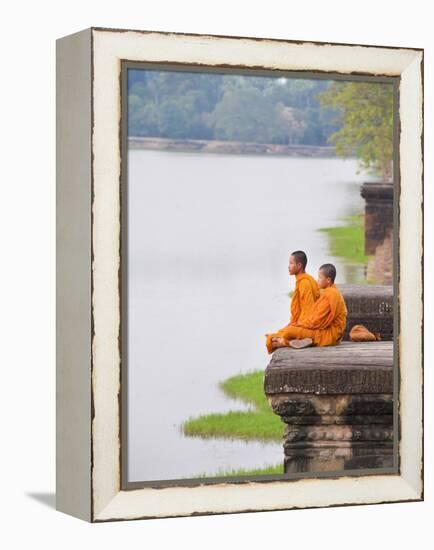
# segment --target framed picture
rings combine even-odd
[[[93,27],[57,40],[57,509],[92,522],[423,500],[423,49],[308,42],[259,38],[173,33]]]

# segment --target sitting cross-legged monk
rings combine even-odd
[[[290,255],[288,268],[289,274],[295,276],[296,284],[294,292],[291,300],[290,309],[290,322],[283,328],[286,328],[298,322],[308,314],[316,300],[320,298],[320,291],[316,280],[309,274],[305,272],[307,261],[307,257],[304,251],[299,250],[294,252]],[[266,334],[267,340],[267,349],[271,343],[271,339],[276,334]]]
[[[310,346],[329,346],[339,344],[345,332],[347,314],[347,310],[343,296],[335,285],[336,269],[333,264],[325,264],[320,267],[318,275],[318,285],[322,292],[320,297],[313,305],[308,315],[273,334],[267,336],[266,346],[269,354],[281,347],[303,348]]]
[[[291,300],[291,304],[290,308],[291,314],[290,322],[287,326],[298,322],[309,313],[314,303],[320,296],[320,291],[316,280],[309,274],[305,272],[307,261],[307,255],[302,251],[295,251],[290,255],[288,269],[290,275],[294,275],[296,280],[296,286]]]

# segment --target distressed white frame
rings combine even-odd
[[[91,41],[93,125],[92,129],[93,181],[92,210],[92,313],[93,321],[91,374],[93,409],[94,414],[91,427],[92,461],[90,476],[90,521],[102,521],[245,511],[418,500],[423,499],[423,375],[422,340],[423,305],[422,301],[423,153],[423,50],[417,49],[293,42],[280,40],[91,28],[89,32]],[[319,71],[376,75],[400,76],[400,172],[401,176],[399,253],[400,335],[399,344],[401,437],[399,441],[400,475],[383,475],[262,482],[205,484],[192,487],[143,488],[135,490],[120,490],[119,392],[120,354],[118,337],[120,320],[119,306],[120,178],[120,67],[123,60],[255,67],[296,71]]]

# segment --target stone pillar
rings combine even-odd
[[[344,342],[337,346],[296,350],[289,348],[281,348],[275,351],[265,372],[264,391],[273,410],[281,418],[285,425],[283,437],[284,459],[284,469],[286,473],[339,471],[366,468],[392,468],[393,461],[393,342],[380,342],[360,343]]]
[[[391,285],[393,282],[393,234],[392,229],[387,229],[383,242],[376,247],[375,254],[368,259],[367,272],[367,281],[370,282],[374,281],[375,283],[387,285]]]
[[[391,284],[393,279],[393,199],[394,187],[392,183],[376,183],[366,182],[361,187],[361,195],[366,200],[365,213],[365,254],[371,257],[368,262],[368,270],[367,277],[368,281],[380,284]]]
[[[361,187],[361,196],[366,200],[365,213],[365,255],[371,255],[375,254],[377,246],[383,243],[388,231],[393,229],[393,185],[389,183],[376,183],[366,182]]]

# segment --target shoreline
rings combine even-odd
[[[232,141],[208,140],[171,139],[148,137],[130,136],[128,139],[128,149],[135,149],[157,150],[168,151],[191,152],[226,154],[251,154],[281,156],[327,158],[337,158],[334,146],[294,145],[284,145],[261,143]]]
[[[277,443],[281,441],[284,427],[279,418],[274,414],[263,393],[263,370],[253,370],[248,372],[236,374],[220,382],[219,387],[227,397],[251,406],[252,410],[242,411],[229,411],[217,413],[207,413],[189,418],[182,423],[181,429],[185,436],[206,439],[214,438],[219,439],[235,439],[248,441],[260,441],[264,443]],[[261,467],[251,468],[220,470],[214,473],[201,473],[194,477],[221,477],[283,474],[283,462],[276,464],[265,464]]]

